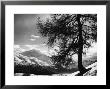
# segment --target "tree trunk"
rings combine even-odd
[[[78,26],[78,31],[79,29],[78,33],[79,31],[79,36],[78,47],[79,45],[78,54],[78,68],[80,72],[80,73],[84,73],[85,70],[87,70],[83,67],[82,60],[83,47],[83,43],[82,30],[82,25],[80,21],[81,15],[79,13],[77,16]]]

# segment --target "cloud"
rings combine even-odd
[[[20,45],[14,45],[14,48],[20,48]]]
[[[35,38],[40,38],[40,36],[31,35],[31,37],[37,39]]]
[[[37,39],[32,39],[32,38],[29,40],[34,41]]]
[[[25,49],[20,46],[22,45],[14,45],[14,50],[23,51],[21,52],[26,51]]]
[[[45,42],[44,44],[39,44],[42,46],[46,46]]]
[[[28,40],[34,41],[39,38],[41,37],[39,36],[31,35],[31,38]]]
[[[47,19],[51,20],[51,18],[50,14],[44,14],[46,15],[42,14],[44,15],[40,15],[40,19],[43,21],[46,21]]]

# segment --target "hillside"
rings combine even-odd
[[[96,62],[92,64],[87,67],[86,68],[86,69],[91,68],[90,70],[83,74],[83,76],[96,76],[97,74],[97,62]],[[53,74],[53,76],[77,76],[79,73],[79,71],[77,71],[73,73],[67,73],[57,74]]]
[[[88,72],[85,73],[81,76],[96,76],[97,74],[97,62],[96,62],[92,64],[87,67],[86,68],[86,69],[91,68]],[[64,73],[56,74],[52,74],[52,76],[77,76],[79,72],[80,71],[77,71],[73,73]],[[14,75],[19,76],[26,76],[26,74],[24,73],[17,73]],[[33,74],[29,74],[29,76],[38,76],[40,75]],[[47,74],[46,76],[48,76]]]
[[[27,52],[26,53],[30,52],[32,53],[32,54],[32,56],[29,55],[29,56],[24,55],[26,56],[23,55],[25,52],[21,52],[19,53],[18,51],[14,53],[14,73],[25,73],[29,74],[27,73],[31,74],[32,73],[40,75],[43,74],[41,75],[47,74],[51,74],[55,73],[52,69],[53,64],[51,63],[53,62],[51,62],[49,57],[45,55],[45,57],[44,56],[44,54],[43,57],[42,57],[42,55],[43,54],[40,54],[40,52],[38,52],[39,54],[37,55],[40,55],[40,56],[36,57],[38,56],[34,57],[33,58],[33,54],[34,54],[35,54],[35,53],[34,53],[31,52],[34,52],[35,51],[30,50],[32,51],[25,51]],[[37,54],[37,50],[36,53],[36,56]],[[47,59],[44,58],[48,58],[49,59]],[[44,60],[42,59],[46,59],[45,60]],[[40,59],[41,56],[42,58],[41,57]]]
[[[55,69],[55,67],[52,62],[50,57],[49,57],[46,55],[41,53],[40,51],[36,50],[30,50],[24,51],[18,50],[14,50],[14,72],[16,76],[22,75],[21,76],[41,75],[65,75],[67,73],[69,75],[74,72],[74,73],[78,71],[78,66],[77,68],[78,64],[77,61],[75,61],[69,65],[67,69],[59,68],[60,69]],[[83,60],[83,65],[86,67],[90,66],[92,64],[97,61],[97,57],[98,56],[94,55],[88,58],[84,59]],[[98,68],[94,67],[96,71],[96,69]],[[71,74],[74,75],[76,74]]]

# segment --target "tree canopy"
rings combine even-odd
[[[66,66],[68,66],[72,61],[72,56],[75,54],[81,54],[77,57],[81,56],[82,56],[81,53],[85,54],[84,50],[82,49],[87,48],[89,48],[90,47],[92,43],[97,41],[97,14],[51,14],[51,19],[47,19],[45,22],[43,21],[39,18],[37,20],[37,26],[39,30],[39,33],[44,37],[48,37],[48,41],[47,43],[49,47],[53,47],[56,46],[60,49],[58,50],[57,51],[57,55],[53,55],[52,58],[56,64],[60,64]],[[79,58],[82,59],[81,57]],[[79,52],[80,51],[82,52]]]

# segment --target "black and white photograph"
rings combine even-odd
[[[97,76],[97,60],[97,14],[93,13],[89,14],[84,14],[80,13],[76,14],[71,14],[66,13],[62,14],[57,13],[55,14],[14,14],[14,49],[13,47],[14,53],[14,59],[13,57],[14,63],[14,76]]]
[[[61,4],[57,3],[49,4],[39,2],[34,5],[27,3],[24,5],[7,5],[5,8],[5,45],[2,46],[5,47],[5,63],[3,60],[5,71],[5,80],[6,85],[98,85],[106,85],[106,27],[106,5],[93,4],[87,5],[80,3],[83,5],[75,5],[75,3],[63,3]]]

